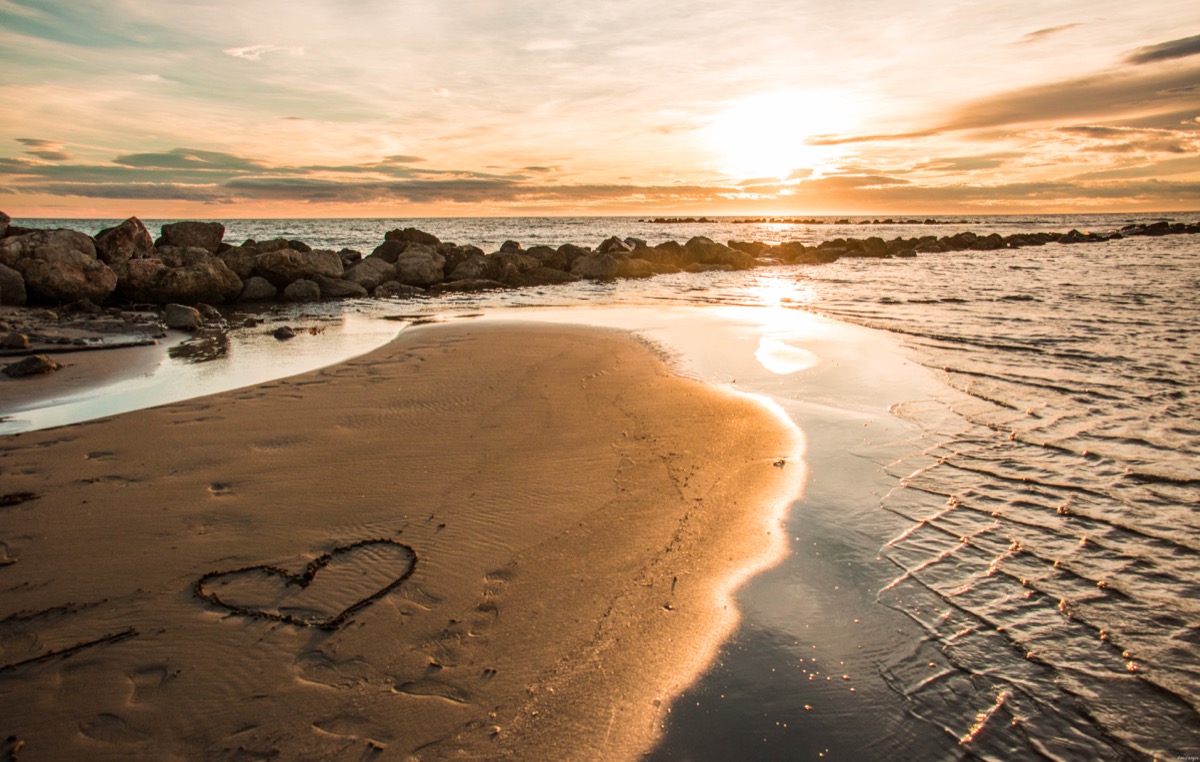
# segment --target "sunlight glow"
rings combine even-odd
[[[860,109],[850,95],[836,90],[815,89],[763,93],[737,101],[715,117],[703,133],[704,141],[720,158],[722,171],[739,178],[772,178],[785,179],[796,170],[812,170],[817,174],[825,165],[846,153],[844,147],[808,145],[810,138],[847,132],[856,128],[860,120]]]

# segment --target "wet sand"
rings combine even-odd
[[[619,331],[489,323],[414,328],[381,350],[325,370],[117,417],[0,439],[0,707],[0,737],[16,737],[22,759],[97,758],[631,758],[651,747],[667,704],[704,666],[737,617],[725,594],[731,578],[780,552],[774,507],[796,493],[803,470],[795,456],[795,436],[774,414],[748,399],[672,375],[653,351]]]

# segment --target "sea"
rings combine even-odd
[[[527,314],[530,308],[587,313],[590,308],[683,312],[772,310],[842,324],[873,339],[846,346],[861,383],[890,392],[888,434],[873,442],[838,437],[854,420],[805,407],[807,370],[750,391],[775,397],[810,439],[810,484],[785,521],[793,551],[780,567],[750,581],[739,593],[742,624],[701,679],[672,703],[653,760],[804,759],[1196,759],[1200,750],[1200,235],[1121,238],[1100,243],[922,254],[914,258],[841,260],[825,265],[772,266],[744,272],[667,275],[641,280],[393,302],[382,307],[352,302],[318,308],[362,316]],[[373,250],[389,229],[415,227],[447,240],[495,251],[501,244],[594,246],[610,236],[685,242],[690,238],[815,244],[831,238],[1114,230],[1159,219],[1196,223],[1200,213],[956,216],[891,221],[864,217],[765,222],[722,217],[663,223],[627,217],[225,220],[227,241],[297,238],[316,248]],[[936,382],[932,385],[892,384],[891,346]],[[117,220],[13,220],[18,224],[95,232]],[[738,387],[732,371],[722,376],[718,363],[708,380]],[[153,233],[165,221],[145,221]]]

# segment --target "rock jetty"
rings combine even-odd
[[[315,249],[301,241],[281,238],[232,244],[224,240],[225,228],[220,222],[188,221],[164,225],[157,241],[136,217],[91,236],[67,229],[42,230],[15,225],[0,211],[0,305],[56,306],[84,302],[102,307],[133,306],[171,307],[181,324],[194,322],[194,315],[178,308],[245,302],[399,297],[555,285],[578,281],[644,278],[666,273],[744,270],[767,265],[829,263],[845,257],[909,257],[924,253],[968,250],[985,251],[1050,244],[1098,243],[1124,237],[1200,233],[1200,224],[1162,221],[1102,233],[1082,232],[979,235],[971,232],[904,238],[832,238],[812,247],[796,240],[777,244],[732,240],[722,244],[698,235],[683,243],[668,241],[652,246],[642,239],[611,237],[592,249],[575,245],[522,247],[517,241],[506,241],[498,251],[487,253],[475,246],[444,242],[429,233],[412,228],[391,230],[368,256],[356,251]]]

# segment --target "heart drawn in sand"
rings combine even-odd
[[[350,616],[373,603],[400,585],[414,573],[417,555],[410,546],[388,539],[372,539],[336,547],[309,562],[300,573],[269,565],[248,566],[232,570],[209,572],[195,582],[194,591],[198,597],[214,605],[239,615],[261,618],[299,626],[334,629],[345,623]]]

